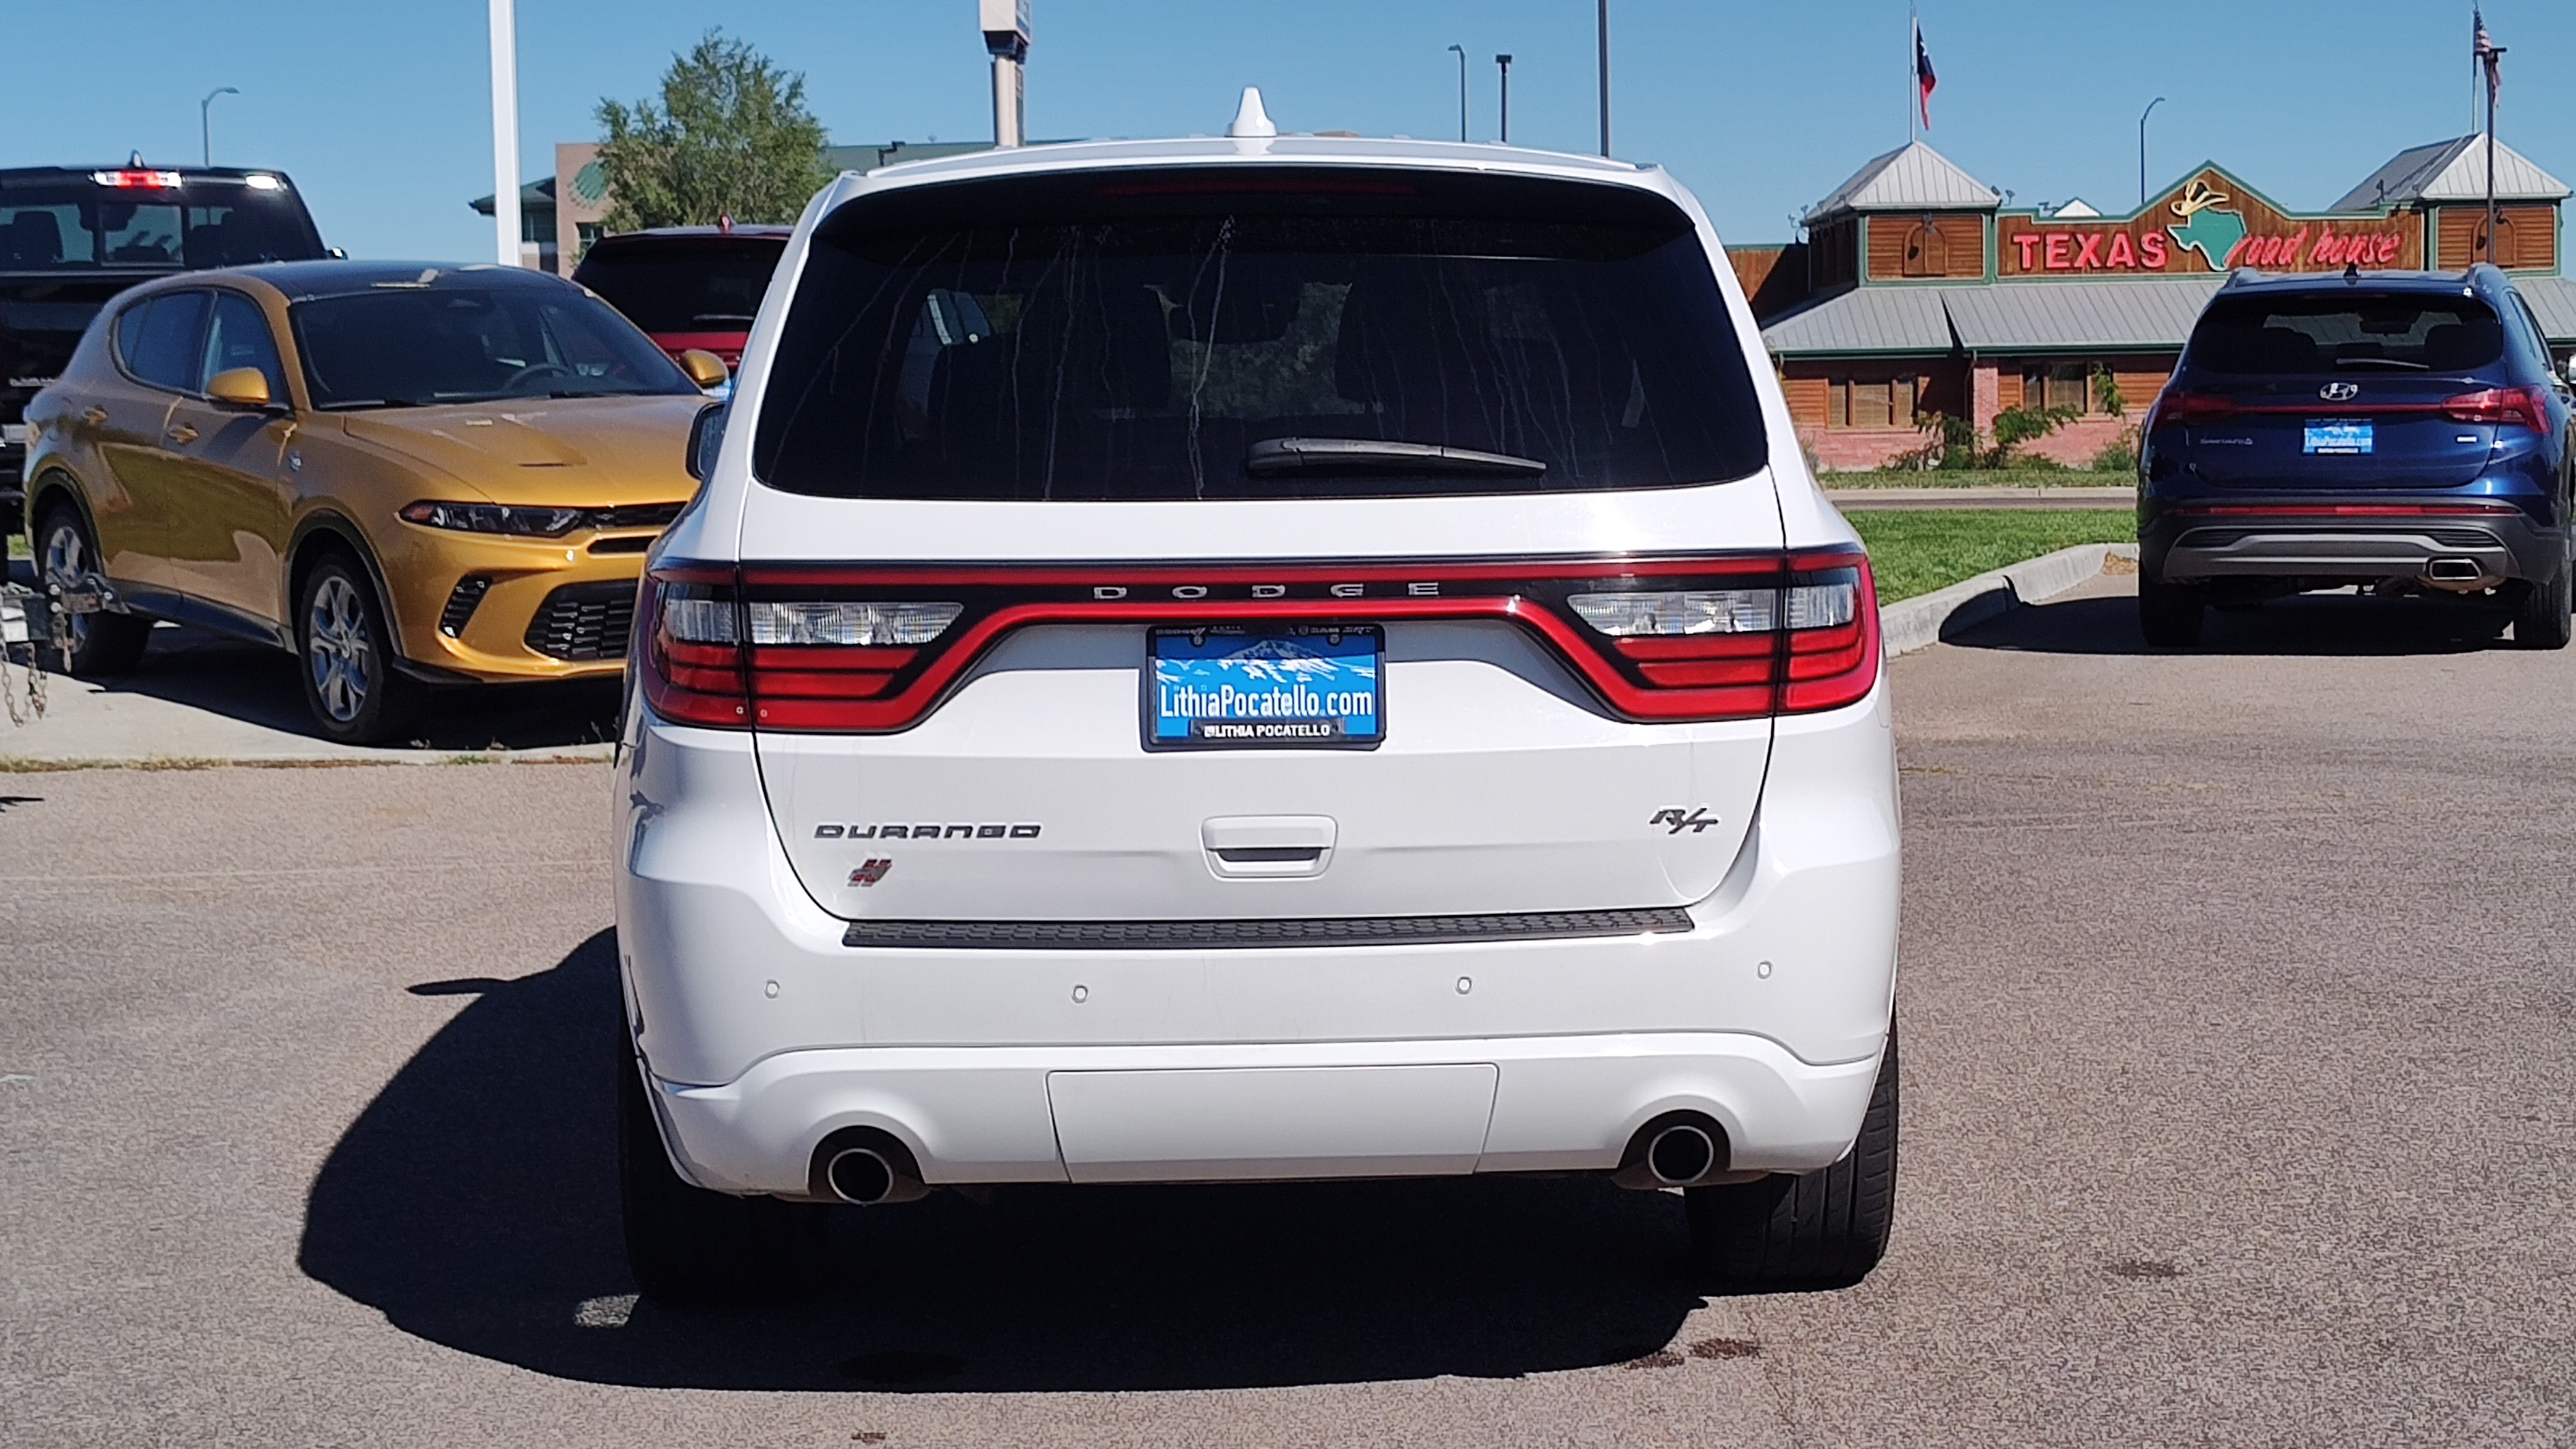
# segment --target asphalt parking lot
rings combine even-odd
[[[609,1120],[615,994],[601,763],[0,774],[0,1440],[30,1444],[823,1444],[2566,1445],[2576,1431],[2576,989],[2569,972],[2576,655],[2516,652],[2477,616],[2421,604],[2307,600],[2214,619],[2205,650],[2145,655],[2115,577],[1894,663],[1907,815],[1904,1160],[1891,1256],[1864,1287],[1830,1295],[1706,1299],[1685,1274],[1679,1200],[1575,1179],[1037,1191],[843,1215],[830,1278],[806,1303],[687,1315],[634,1304],[620,1253]]]

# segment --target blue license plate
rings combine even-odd
[[[2304,429],[2303,454],[2368,455],[2374,452],[2373,424],[2367,421],[2354,422],[2308,422]]]
[[[1282,626],[1159,627],[1151,631],[1143,719],[1149,748],[1217,747],[1372,746],[1383,740],[1382,631],[1376,626],[1288,625]]]

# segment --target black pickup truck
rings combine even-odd
[[[22,532],[26,403],[60,373],[88,325],[109,299],[129,287],[169,272],[329,256],[292,182],[280,171],[148,166],[138,158],[124,166],[97,168],[47,167],[0,169],[0,534]]]

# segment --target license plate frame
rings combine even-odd
[[[2303,423],[2303,455],[2320,456],[2372,456],[2375,450],[2375,432],[2373,423],[2367,419],[2354,420],[2310,420]]]
[[[1143,746],[1150,751],[1249,749],[1376,749],[1387,737],[1383,627],[1375,624],[1289,621],[1151,627],[1147,631],[1141,680],[1139,722]],[[1360,710],[1322,708],[1364,693],[1372,729],[1354,729]],[[1317,708],[1307,713],[1294,712],[1299,688],[1314,696]],[[1199,690],[1206,703],[1173,693],[1184,688]],[[1223,693],[1229,686],[1243,690],[1239,707]]]

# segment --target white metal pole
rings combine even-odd
[[[505,266],[522,266],[518,126],[516,97],[514,0],[489,0],[495,189],[494,208],[497,259]]]
[[[1004,53],[995,53],[992,57],[992,79],[995,126],[995,145],[1001,149],[1025,145],[1025,80],[1023,59]]]

